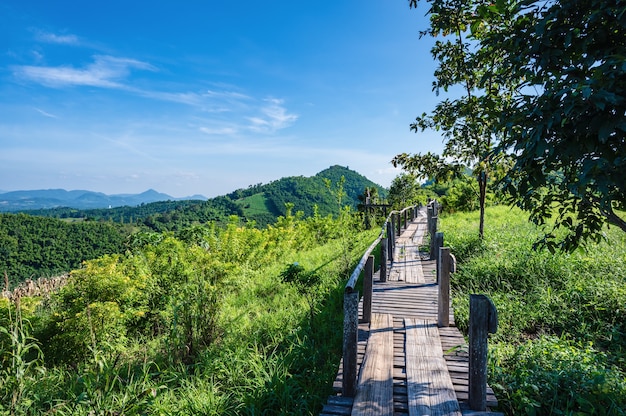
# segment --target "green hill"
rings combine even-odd
[[[271,223],[280,215],[285,215],[285,203],[292,203],[294,212],[302,211],[306,217],[313,215],[316,206],[320,215],[324,216],[338,213],[339,206],[336,198],[331,191],[336,192],[339,183],[344,177],[343,189],[345,196],[341,202],[341,206],[349,206],[355,209],[359,202],[358,197],[363,194],[366,187],[378,189],[379,195],[385,197],[387,193],[385,189],[358,173],[347,168],[335,165],[318,173],[312,177],[306,177],[300,176],[283,178],[265,185],[257,185],[244,190],[239,190],[227,195],[234,202],[240,206],[246,219],[255,221],[260,225]],[[325,183],[330,180],[331,190]]]
[[[356,207],[366,187],[377,187],[379,195],[386,196],[386,191],[363,176],[344,167],[333,166],[312,177],[287,177],[264,185],[259,184],[205,201],[197,200],[165,201],[106,209],[81,210],[72,208],[61,208],[27,211],[29,215],[0,213],[0,273],[7,272],[12,287],[30,276],[35,278],[57,274],[79,267],[82,261],[108,254],[122,252],[128,235],[139,230],[160,232],[169,231],[177,232],[195,224],[215,223],[222,226],[234,215],[247,222],[254,222],[261,228],[274,223],[278,217],[285,214],[285,203],[294,204],[293,212],[303,211],[306,217],[313,215],[316,205],[321,216],[338,214],[339,205],[330,190],[336,191],[341,178],[345,178],[342,206]],[[326,180],[330,181],[331,190],[326,186]]]
[[[128,206],[105,209],[82,210],[70,208],[63,208],[23,211],[31,215],[70,219],[85,218],[98,221],[111,221],[121,223],[130,223],[157,231],[178,230],[192,224],[209,222],[226,223],[229,216],[236,215],[244,221],[255,222],[260,227],[273,223],[277,217],[285,214],[285,203],[292,203],[294,212],[302,211],[305,216],[312,216],[316,205],[319,215],[338,214],[338,202],[326,185],[326,180],[330,181],[332,190],[336,191],[341,178],[346,178],[343,187],[346,196],[341,201],[342,206],[349,206],[356,209],[359,195],[362,195],[366,187],[376,187],[381,197],[386,197],[387,191],[362,175],[345,167],[334,165],[311,177],[297,176],[287,177],[265,184],[258,184],[204,201],[200,200],[165,201],[142,204],[134,207]]]

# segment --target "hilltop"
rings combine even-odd
[[[141,202],[135,205],[115,206],[109,203],[96,209],[83,209],[70,205],[49,209],[28,209],[13,210],[33,215],[67,219],[71,218],[78,219],[102,220],[143,225],[156,231],[174,230],[195,223],[215,222],[220,223],[226,222],[229,216],[235,215],[247,222],[255,222],[259,227],[272,223],[280,216],[285,214],[285,203],[294,204],[293,212],[302,211],[306,217],[313,215],[315,207],[320,215],[336,214],[338,210],[338,202],[326,185],[328,180],[335,191],[342,177],[344,178],[343,188],[345,195],[341,202],[342,206],[358,207],[359,199],[366,187],[377,189],[380,196],[385,197],[387,192],[384,188],[349,168],[336,165],[324,170],[311,177],[297,176],[285,177],[266,184],[251,185],[247,188],[236,190],[226,195],[204,200],[190,199],[178,200],[152,190],[140,195],[160,196],[160,200],[148,202]],[[90,191],[57,191],[54,195],[66,193],[72,195],[74,200],[78,199],[79,192],[85,193]],[[0,201],[5,194],[1,194]]]
[[[96,209],[126,206],[135,206],[148,203],[171,200],[206,200],[207,198],[201,195],[197,195],[181,198],[175,198],[169,195],[151,189],[139,194],[121,194],[109,195],[99,192],[84,190],[46,189],[48,190],[23,190],[0,193],[0,211],[7,212],[20,212],[28,210],[38,210],[58,208],[91,209]]]

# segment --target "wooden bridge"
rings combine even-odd
[[[486,384],[486,368],[480,370],[483,374],[478,386],[469,386],[470,352],[464,338],[454,325],[454,317],[449,306],[449,288],[442,291],[440,286],[450,285],[444,276],[455,268],[443,248],[439,263],[441,283],[437,277],[437,255],[431,255],[436,247],[436,239],[431,237],[432,245],[428,252],[420,251],[428,232],[436,236],[436,214],[427,218],[426,209],[414,207],[400,212],[392,213],[378,240],[371,246],[346,286],[344,326],[344,349],[343,358],[334,384],[335,396],[330,396],[320,415],[467,415],[490,414],[489,409],[498,405],[492,390]],[[371,252],[381,242],[381,269],[374,273]],[[361,273],[364,268],[363,297],[359,302],[359,294],[354,289]],[[483,352],[474,347],[473,355],[484,355],[483,360],[486,366],[486,343]],[[486,330],[476,338],[486,338]],[[492,322],[492,331],[498,322]]]

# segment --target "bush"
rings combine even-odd
[[[490,379],[493,385],[501,386],[500,404],[512,414],[539,415],[544,414],[575,414],[626,415],[626,381],[625,374],[617,368],[609,364],[606,354],[597,350],[589,343],[584,343],[551,337],[541,337],[536,340],[526,342],[516,347],[507,347],[500,345],[492,352]],[[506,390],[502,391],[502,386],[506,386]]]

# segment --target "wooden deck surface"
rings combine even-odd
[[[426,216],[422,215],[408,225],[397,239],[393,262],[390,266],[387,281],[381,282],[377,272],[374,277],[372,305],[372,325],[359,323],[358,363],[360,376],[356,398],[341,397],[342,376],[341,363],[334,385],[335,395],[330,397],[320,415],[375,415],[386,414],[399,416],[408,415],[460,415],[463,409],[467,409],[468,391],[468,349],[465,339],[455,326],[453,312],[450,313],[450,327],[437,328],[437,304],[438,292],[435,261],[428,260],[428,255],[420,250],[426,231]],[[372,387],[382,387],[385,373],[389,367],[387,363],[377,363],[375,367],[380,379],[373,384],[368,378],[363,361],[384,357],[391,357],[393,363],[391,368],[392,384],[392,411],[385,404],[389,401],[387,397],[374,398],[372,402],[364,402],[362,398],[381,394],[382,390],[372,394]],[[431,364],[430,380],[424,380],[425,373],[421,363],[426,356]],[[498,403],[492,391],[488,386],[487,407],[495,407]],[[388,337],[392,334],[392,353],[386,346],[380,347],[381,336]],[[434,398],[433,387],[441,397]],[[359,316],[362,316],[362,302],[359,306]],[[429,408],[423,407],[428,402]]]

